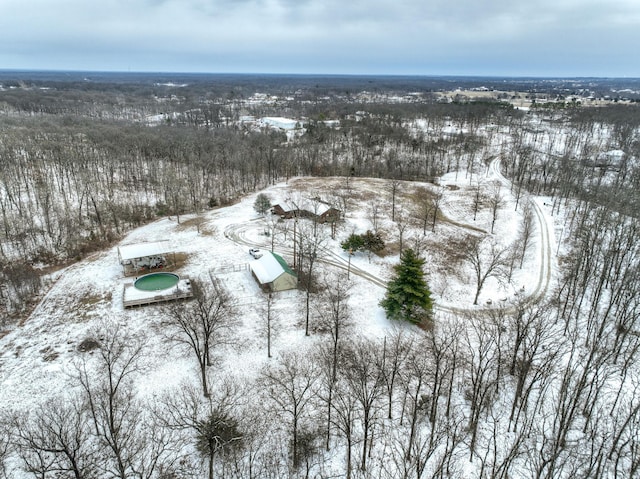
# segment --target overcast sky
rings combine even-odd
[[[28,69],[242,73],[392,74],[441,75],[583,76],[640,77],[640,0],[0,0],[0,69]]]

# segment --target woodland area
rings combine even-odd
[[[70,264],[117,242],[130,230],[164,216],[178,216],[232,204],[244,195],[296,176],[365,177],[434,182],[446,172],[483,171],[498,157],[518,200],[528,194],[549,197],[553,213],[564,222],[558,245],[560,276],[543,302],[493,310],[485,314],[438,312],[429,328],[398,328],[381,340],[364,339],[354,331],[347,282],[326,285],[315,297],[323,322],[312,348],[275,355],[254,382],[242,383],[217,374],[214,388],[207,389],[212,353],[232,346],[236,311],[226,295],[203,288],[186,307],[163,309],[168,328],[199,362],[203,387],[184,388],[153,398],[138,396],[134,384],[143,347],[119,327],[100,332],[92,360],[83,359],[70,374],[69,396],[51,400],[34,412],[0,410],[0,477],[69,478],[277,478],[281,477],[346,478],[619,478],[640,477],[640,193],[640,112],[637,105],[612,102],[606,106],[522,111],[501,100],[438,102],[430,86],[417,94],[415,81],[380,86],[373,101],[364,101],[357,95],[366,85],[319,86],[289,78],[259,86],[198,83],[183,89],[134,80],[127,83],[57,83],[51,79],[3,84],[0,96],[0,332],[26,316],[42,293],[42,277],[51,269]],[[242,118],[269,116],[299,118],[300,127],[292,138],[278,128],[257,128]],[[257,91],[270,93],[269,100],[255,101]],[[412,101],[391,101],[413,91]],[[481,192],[490,203],[491,192]]]

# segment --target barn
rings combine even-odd
[[[282,257],[272,252],[265,252],[262,257],[250,263],[250,268],[255,279],[263,290],[276,292],[293,289],[297,288],[297,276]]]

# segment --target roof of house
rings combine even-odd
[[[273,256],[279,263],[282,267],[284,271],[294,276],[297,276],[295,272],[294,272],[283,258],[279,255],[275,253],[271,253]]]
[[[336,209],[330,205],[326,203],[320,202],[316,202],[316,203],[311,210],[314,213],[318,216],[320,216],[326,213],[332,209]]]
[[[280,256],[274,253],[269,252],[265,252],[262,257],[250,263],[250,267],[258,280],[261,284],[271,283],[284,273],[295,275],[284,259]]]
[[[311,199],[303,199],[296,204],[288,200],[273,206],[278,206],[285,212],[293,212],[301,210],[320,216],[330,210],[335,208],[329,204],[322,201]]]
[[[119,256],[122,261],[151,256],[157,256],[169,253],[171,252],[170,244],[169,240],[162,240],[160,241],[143,243],[120,246],[118,248]]]

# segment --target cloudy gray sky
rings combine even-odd
[[[0,0],[0,69],[32,69],[191,72],[463,75],[567,76],[617,76],[640,77],[640,0]]]

